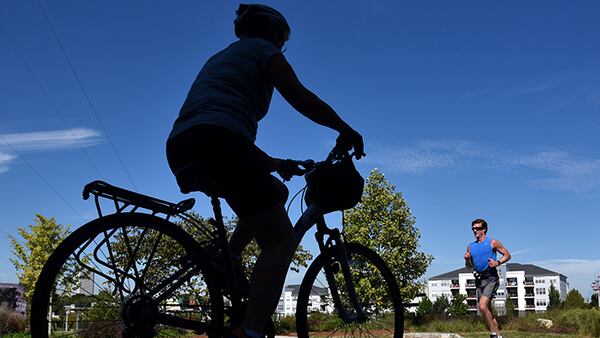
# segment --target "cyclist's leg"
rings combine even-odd
[[[248,303],[248,309],[244,321],[244,327],[257,332],[262,332],[267,320],[273,309],[273,305],[279,300],[288,268],[296,248],[295,238],[292,225],[282,204],[278,204],[272,208],[244,219],[251,225],[261,251],[254,268],[251,279],[250,295]]]

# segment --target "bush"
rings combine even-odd
[[[289,316],[284,316],[280,318],[274,319],[275,332],[276,334],[283,333],[295,332],[296,331],[295,322],[295,316],[291,315]]]
[[[557,316],[555,323],[560,326],[564,326],[570,328],[575,329],[578,335],[590,335],[596,337],[600,336],[600,311],[597,309],[571,309],[569,310],[561,311]]]
[[[0,321],[2,324],[2,330],[3,334],[16,333],[25,331],[26,321],[25,317],[20,314],[14,312],[6,307],[2,306],[0,309]]]

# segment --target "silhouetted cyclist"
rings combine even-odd
[[[245,246],[255,237],[261,251],[251,277],[248,305],[242,328],[235,330],[233,337],[261,337],[267,321],[279,299],[288,268],[297,247],[291,223],[283,207],[289,193],[285,185],[270,173],[277,172],[286,180],[294,173],[285,160],[271,157],[254,145],[258,123],[267,113],[274,88],[300,113],[315,122],[339,132],[338,144],[348,149],[353,148],[358,158],[364,155],[362,136],[341,119],[331,107],[302,85],[281,51],[290,34],[290,27],[281,13],[268,6],[241,4],[236,12],[235,35],[240,39],[211,57],[202,68],[192,86],[176,120],[167,142],[167,159],[182,192],[186,193],[194,189],[207,192],[210,183],[217,187],[220,194],[241,219],[229,243],[234,259],[238,259]],[[179,175],[189,164],[203,164],[195,177],[206,183],[205,189],[198,188],[198,180],[194,181],[194,187],[190,187],[189,178]]]

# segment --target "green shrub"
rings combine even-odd
[[[295,316],[291,315],[289,316],[284,316],[280,318],[274,319],[275,332],[276,334],[283,333],[295,332],[296,331],[295,322]]]
[[[596,337],[600,336],[600,311],[597,309],[570,309],[568,310],[560,311],[558,314],[555,322],[557,325],[575,329],[577,334],[582,335],[590,335]]]
[[[2,330],[3,334],[16,333],[25,331],[26,323],[26,319],[20,314],[16,313],[4,306],[0,307],[0,321],[2,326]]]

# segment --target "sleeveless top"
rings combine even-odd
[[[488,258],[495,260],[497,259],[497,253],[493,250],[491,242],[492,242],[492,238],[487,237],[484,241],[480,243],[476,241],[469,245],[470,251],[472,257],[472,261],[474,268],[477,272],[482,272],[489,269]]]
[[[244,38],[233,43],[210,58],[200,71],[190,90],[170,133],[169,138],[172,138],[191,127],[204,124],[221,126],[243,136],[253,143],[256,137],[259,120],[265,116],[268,110],[273,92],[274,86],[266,76],[266,69],[272,56],[282,52],[270,42],[259,38]]]

